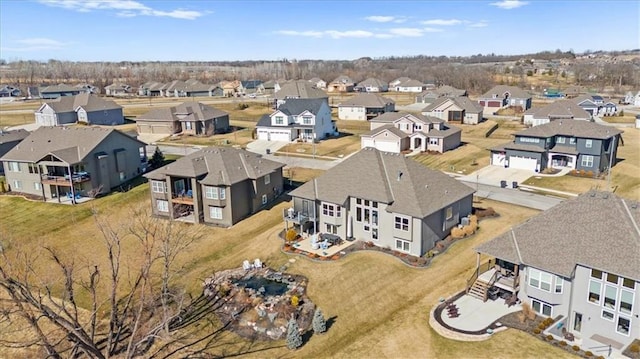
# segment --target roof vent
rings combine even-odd
[[[590,197],[595,197],[596,195],[596,193],[595,192],[591,192],[590,195]]]
[[[397,177],[397,181],[400,181],[403,174],[401,171],[398,171]]]
[[[630,207],[633,209],[637,209],[638,207],[638,203],[632,203]]]
[[[604,199],[608,199],[609,195],[608,193],[604,193],[603,196]]]

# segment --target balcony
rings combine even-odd
[[[77,172],[70,176],[68,175],[52,175],[44,174],[40,177],[43,184],[47,184],[61,186],[71,186],[72,182],[74,184],[86,182],[91,180],[89,173],[85,172]]]
[[[180,194],[172,194],[172,203],[176,204],[180,204],[193,205],[194,202],[192,189],[187,191]]]
[[[283,219],[288,222],[290,222],[301,225],[312,220],[314,220],[314,218],[308,214],[293,210],[293,208],[288,208],[290,209],[284,209],[283,212]]]

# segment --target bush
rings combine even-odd
[[[465,226],[463,227],[463,231],[466,236],[469,236],[475,233],[476,229],[476,227],[470,224],[470,225]]]
[[[585,354],[585,356],[589,357],[593,356],[593,353],[591,351],[587,351],[583,354]]]
[[[291,297],[291,304],[293,307],[297,307],[299,303],[299,299],[298,296],[295,295]]]
[[[567,344],[567,342],[563,340],[564,341],[560,341],[559,344],[560,346],[565,347]]]
[[[629,347],[629,351],[633,353],[640,353],[640,345],[638,344],[633,344]]]
[[[238,103],[236,107],[237,110],[243,110],[249,108],[249,104],[243,103]]]
[[[534,334],[539,335],[541,333],[541,329],[537,328],[536,327],[533,331]]]
[[[547,334],[546,338],[545,336],[546,340],[550,341],[553,340],[553,336],[549,334],[548,336]],[[566,346],[566,341],[565,344]]]
[[[451,229],[451,235],[452,239],[459,239],[464,237],[465,233],[465,231],[464,230],[457,227],[455,227]]]
[[[295,229],[291,228],[286,233],[286,238],[287,242],[291,242],[295,240],[298,235],[298,234]]]
[[[572,350],[578,352],[576,351],[580,351],[580,347],[576,345],[573,345],[572,348]]]

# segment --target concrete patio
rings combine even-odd
[[[484,301],[468,295],[464,295],[453,302],[458,308],[459,317],[455,318],[449,318],[445,311],[442,312],[442,321],[452,328],[470,332],[483,330],[488,327],[495,321],[503,316],[511,313],[520,311],[522,308],[519,304],[509,307],[505,304],[503,299],[491,300]]]
[[[80,197],[76,199],[75,198],[75,203],[73,203],[72,199],[65,196],[61,196],[58,201],[58,198],[52,198],[47,200],[46,202],[49,203],[55,203],[68,205],[79,204],[87,202],[92,200],[95,198],[89,197]]]
[[[343,240],[341,244],[337,245],[332,245],[326,249],[312,249],[311,240],[311,235],[306,235],[303,239],[293,244],[292,247],[306,252],[315,254],[322,257],[330,257],[342,251],[350,246],[355,244],[355,241],[351,241]]]

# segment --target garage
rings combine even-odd
[[[493,165],[500,166],[504,166],[505,164],[505,159],[506,157],[504,153],[494,152],[496,153],[492,153],[491,164]]]
[[[257,131],[257,136],[259,140],[272,141],[289,141],[291,140],[290,135],[290,131],[273,131],[262,129]]]
[[[522,169],[534,171],[537,169],[537,160],[534,158],[515,156],[511,156],[509,159],[509,168],[520,169]]]
[[[374,140],[374,147],[381,151],[389,152],[398,153],[400,152],[399,147],[399,143],[397,142],[378,140]]]

